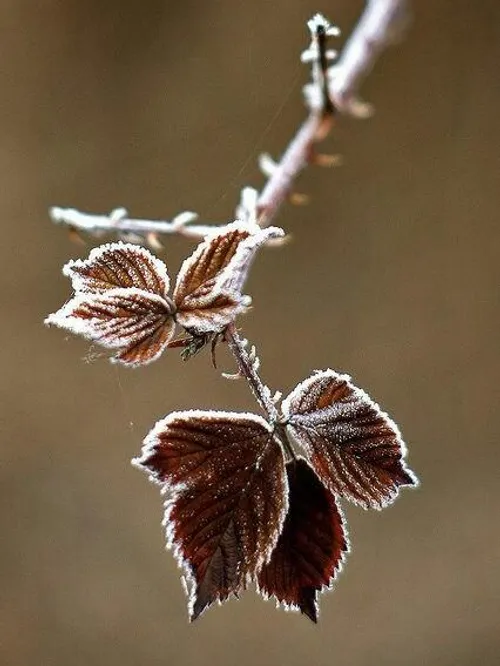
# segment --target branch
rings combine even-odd
[[[70,208],[51,207],[49,211],[50,216],[54,223],[63,224],[75,229],[97,235],[111,232],[117,232],[123,234],[134,234],[141,236],[148,234],[162,234],[169,235],[174,234],[197,239],[205,237],[209,232],[214,231],[217,227],[213,225],[195,225],[189,224],[197,218],[197,214],[187,211],[179,214],[170,221],[166,221],[128,218],[126,209],[122,208],[115,209],[108,215],[98,215],[86,213]]]
[[[244,188],[237,214],[238,219],[254,219],[262,228],[269,225],[282,205],[291,195],[296,178],[308,164],[333,165],[337,163],[336,157],[315,154],[315,144],[325,139],[331,131],[335,110],[361,118],[369,116],[373,112],[372,106],[361,101],[357,95],[361,83],[372,68],[379,54],[385,47],[397,40],[407,23],[409,0],[368,0],[367,6],[336,65],[330,68],[327,63],[337,55],[326,48],[327,37],[338,35],[338,30],[319,14],[307,23],[311,33],[311,45],[302,55],[302,61],[312,63],[312,82],[304,87],[305,100],[311,112],[291,141],[280,161],[275,164],[268,155],[261,156],[259,163],[268,180],[260,195],[249,188]],[[108,216],[82,213],[76,210],[55,207],[50,210],[52,221],[66,225],[73,229],[97,235],[108,232],[118,232],[121,236],[129,234],[128,240],[145,241],[154,246],[158,241],[158,235],[178,234],[193,239],[204,238],[207,233],[217,230],[217,225],[200,225],[190,224],[198,217],[193,213],[182,213],[169,222],[128,218],[126,209],[117,209]]]
[[[294,183],[298,175],[308,164],[316,160],[313,152],[315,143],[328,135],[333,121],[333,110],[323,115],[312,111],[309,117],[303,124],[288,147],[281,160],[276,166],[263,190],[257,199],[256,208],[257,223],[263,227],[269,225],[285,200],[289,198],[292,192]]]
[[[358,92],[361,84],[372,69],[379,55],[386,47],[399,41],[411,19],[410,0],[368,0],[366,8],[352,34],[344,47],[340,58],[335,66],[330,69],[328,74],[330,95],[335,106],[341,112],[362,118],[372,115],[373,107],[359,99]]]

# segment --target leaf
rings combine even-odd
[[[334,495],[322,484],[305,460],[300,458],[287,464],[287,472],[289,487],[289,508],[279,540],[268,564],[264,565],[258,576],[259,591],[266,597],[273,596],[287,608],[299,610],[310,618],[313,622],[317,622],[318,608],[317,600],[318,592],[325,588],[329,588],[342,565],[345,554],[349,549],[341,512],[337,506]]]
[[[170,496],[166,503],[165,522],[169,547],[174,547],[176,556],[184,570],[189,588],[189,608],[191,621],[195,619],[215,601],[222,602],[232,594],[237,595],[245,588],[247,582],[269,558],[278,538],[287,509],[288,492],[283,453],[268,423],[256,415],[220,412],[188,411],[173,413],[157,423],[145,440],[142,455],[134,464],[148,471],[153,480],[164,485]]]
[[[322,480],[334,493],[347,498],[365,508],[382,508],[395,499],[401,486],[412,486],[419,482],[403,461],[406,449],[397,426],[365,392],[352,384],[349,376],[327,370],[318,372],[297,386],[283,402],[283,412],[288,421],[288,428],[310,457],[314,470]]]
[[[197,336],[201,336],[213,332],[220,332],[240,314],[246,311],[250,303],[250,299],[241,299],[232,294],[220,293],[216,296],[214,295],[210,302],[205,305],[196,305],[192,300],[190,304],[190,309],[185,310],[181,309],[176,312],[176,321],[189,332]]]
[[[83,336],[107,348],[119,350],[112,360],[131,366],[143,365],[153,361],[163,352],[174,333],[174,323],[171,306],[161,297],[136,288],[118,288],[108,290],[101,294],[78,294],[54,314],[49,315],[44,322]]]
[[[144,248],[121,242],[117,242],[103,245],[92,250],[86,260],[72,260],[63,267],[63,274],[71,279],[73,288],[78,293],[99,294],[115,288],[137,288],[163,297],[167,294],[170,283],[166,267],[162,261],[157,258]]]
[[[200,244],[189,258],[184,261],[178,275],[173,297],[178,311],[176,317],[178,322],[185,328],[199,333],[218,332],[234,320],[236,316],[247,309],[251,302],[249,298],[242,295],[241,291],[253,258],[257,249],[270,238],[283,234],[282,229],[270,228],[263,230],[256,226],[245,225],[239,222],[234,222],[208,237]]]
[[[262,229],[256,225],[255,227],[250,227],[252,231],[248,238],[241,242],[233,258],[224,271],[220,279],[224,289],[241,293],[245,283],[254,258],[258,249],[268,241],[285,237],[285,232],[280,227],[269,227]]]

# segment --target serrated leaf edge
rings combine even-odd
[[[71,280],[72,287],[75,292],[80,292],[85,293],[85,278],[79,275],[75,270],[77,268],[88,268],[101,259],[106,252],[121,251],[130,252],[137,256],[138,255],[152,264],[156,270],[158,275],[164,282],[165,286],[164,295],[167,295],[170,288],[170,279],[167,268],[164,262],[144,247],[120,241],[115,242],[106,243],[92,249],[86,259],[73,259],[68,261],[62,268],[62,273]],[[131,287],[115,287],[118,288],[133,288]],[[153,294],[154,292],[146,291]]]

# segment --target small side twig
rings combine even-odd
[[[100,215],[85,213],[73,208],[52,207],[49,211],[50,216],[54,223],[67,225],[72,228],[92,234],[107,233],[113,231],[119,234],[126,233],[141,235],[149,233],[167,235],[175,234],[194,239],[199,239],[204,237],[209,233],[217,229],[216,225],[199,225],[191,224],[197,217],[196,213],[188,212],[181,213],[170,221],[139,219],[130,218],[125,208],[117,208],[108,215]]]

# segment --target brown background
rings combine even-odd
[[[309,170],[299,184],[313,199],[307,208],[284,208],[279,219],[295,240],[283,250],[266,250],[256,263],[249,286],[256,308],[240,323],[260,351],[265,379],[286,391],[316,368],[332,367],[347,371],[397,418],[410,445],[410,462],[423,481],[419,492],[404,492],[395,506],[380,514],[347,507],[353,551],[334,593],[323,596],[321,622],[317,627],[297,615],[280,612],[250,593],[188,625],[179,573],[171,555],[163,551],[160,493],[129,465],[149,427],[164,413],[185,407],[254,408],[245,385],[222,381],[203,355],[185,366],[173,352],[147,370],[118,370],[101,357],[88,364],[88,344],[42,326],[43,316],[59,307],[70,293],[59,267],[69,258],[87,253],[48,221],[47,208],[57,203],[102,213],[123,204],[136,216],[167,217],[187,208],[197,210],[205,220],[230,220],[242,184],[263,184],[254,164],[262,149],[279,154],[304,114],[299,90],[307,75],[297,56],[307,41],[303,23],[314,11],[323,10],[348,33],[363,3],[302,0],[101,2],[4,0],[0,4],[0,127],[2,258],[1,505],[0,663],[27,666],[255,664],[385,666],[497,664],[500,639],[498,392],[498,220],[500,4],[460,0],[419,3],[409,39],[382,58],[363,90],[378,110],[374,120],[341,122],[327,149],[343,153],[346,166],[335,171]],[[174,238],[163,255],[173,274],[191,245]]]

